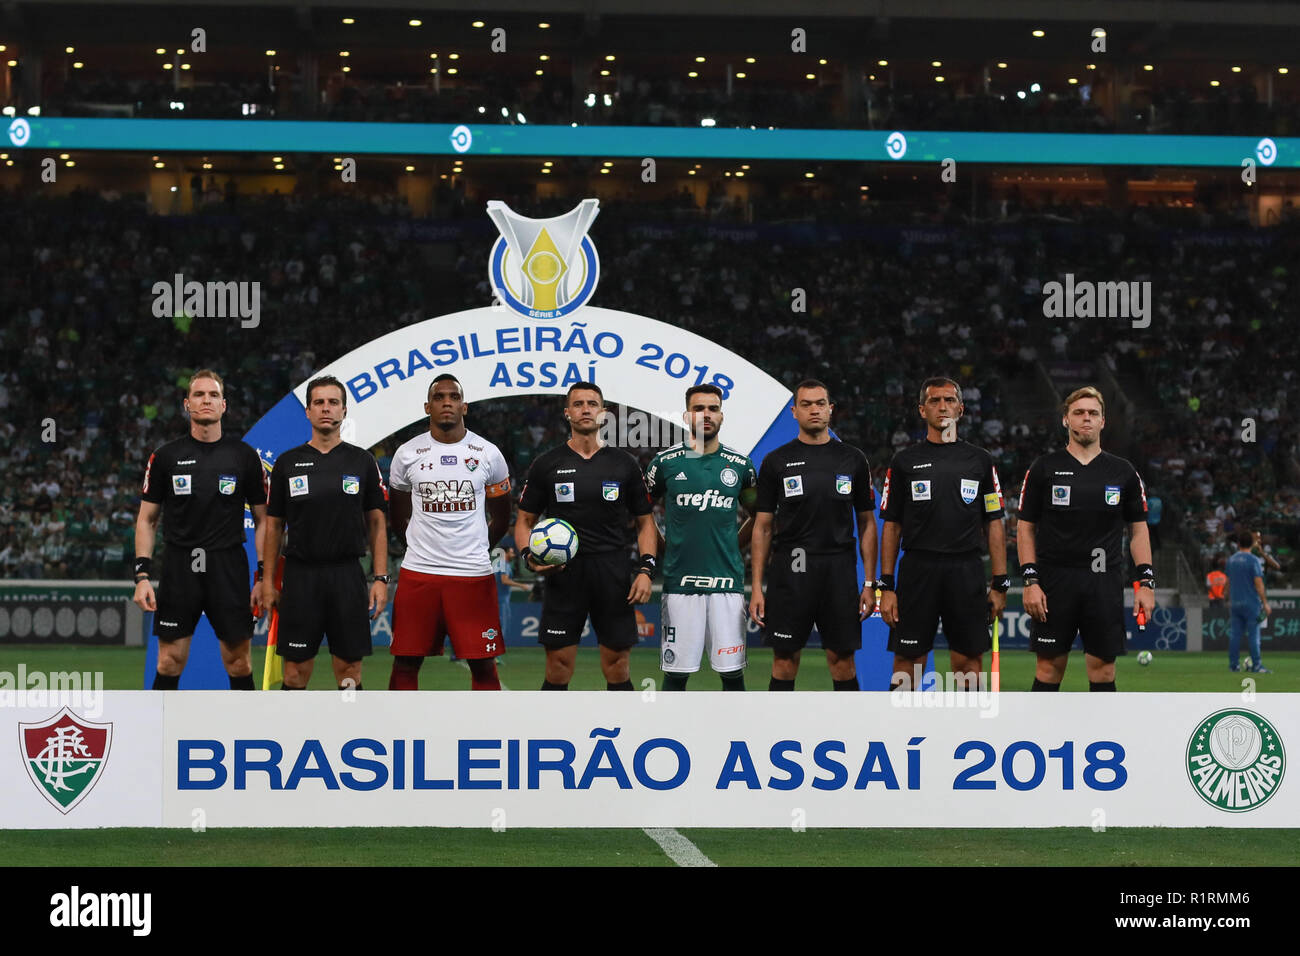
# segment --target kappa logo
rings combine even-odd
[[[1285,769],[1285,753],[1281,738],[1270,722],[1255,712],[1239,708],[1230,708],[1213,714],[1203,720],[1189,738],[1185,758],[1189,781],[1203,800],[1221,810],[1237,813],[1253,810],[1269,800],[1280,788]]]
[[[599,258],[587,233],[598,214],[599,200],[586,198],[567,214],[546,219],[533,219],[520,216],[499,200],[488,200],[488,215],[501,233],[489,255],[489,278],[491,287],[505,307],[526,318],[559,319],[582,307],[593,295],[599,276]]]
[[[101,777],[109,756],[113,726],[112,722],[98,723],[82,719],[65,706],[54,717],[43,723],[19,723],[19,748],[29,777],[48,802],[63,814],[67,814],[84,800]]]

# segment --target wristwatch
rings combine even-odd
[[[387,585],[389,582],[389,577],[386,573],[381,575],[372,575],[371,582],[381,582]]]

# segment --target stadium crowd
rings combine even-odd
[[[867,452],[879,485],[893,450],[924,436],[916,411],[915,385],[929,374],[951,374],[965,387],[962,436],[992,450],[1013,510],[1020,477],[1033,457],[1058,443],[1051,410],[1012,404],[1010,390],[1032,380],[1039,360],[1101,361],[1142,399],[1128,449],[1166,503],[1166,528],[1180,519],[1214,556],[1235,526],[1259,527],[1290,574],[1300,507],[1294,409],[1289,406],[1298,360],[1289,272],[1297,253],[1295,227],[1282,225],[1269,238],[1233,225],[1234,213],[1151,208],[1112,210],[1056,204],[1034,209],[1012,202],[993,223],[962,223],[948,241],[843,238],[824,225],[804,224],[779,241],[730,229],[709,232],[710,210],[697,210],[703,221],[670,225],[687,197],[658,202],[606,201],[594,231],[604,269],[595,304],[656,317],[716,340],[790,385],[813,371],[832,388],[838,434]],[[429,317],[489,303],[486,264],[492,229],[440,244],[404,241],[397,226],[412,219],[400,198],[241,196],[192,217],[152,215],[141,197],[111,198],[80,192],[55,198],[9,192],[0,201],[9,228],[0,238],[0,258],[16,265],[1,277],[0,465],[10,477],[0,495],[0,572],[7,577],[123,577],[128,572],[140,480],[149,451],[185,429],[179,398],[190,370],[208,364],[226,376],[228,433],[241,435],[271,405],[324,364],[383,333]],[[1069,271],[1104,279],[1155,278],[1158,303],[1147,330],[1095,319],[1045,320],[1040,285]],[[179,272],[198,280],[260,280],[264,298],[260,326],[246,330],[235,320],[153,316],[151,286]],[[482,402],[471,407],[470,426],[499,444],[518,478],[538,452],[563,440],[562,423],[554,398]],[[552,215],[573,203],[495,195],[524,215]],[[417,422],[375,449],[383,468],[400,441],[421,428]],[[893,218],[903,226],[918,222],[916,208],[898,207]],[[1256,442],[1239,440],[1243,417],[1257,421]],[[877,224],[892,218],[880,205],[860,217]],[[846,200],[830,217],[851,222],[855,208]],[[806,313],[792,310],[795,288],[806,294]],[[933,213],[924,222],[951,222],[962,217]],[[1174,234],[1179,225],[1221,228]]]
[[[704,121],[720,127],[931,129],[967,131],[1088,133],[1093,132],[1289,136],[1300,130],[1300,100],[1281,90],[1271,104],[1261,101],[1249,81],[1211,88],[1159,83],[1133,89],[1123,108],[1113,111],[1098,107],[1088,81],[1058,90],[1019,90],[997,83],[986,92],[978,82],[956,80],[943,85],[877,80],[864,83],[861,102],[849,103],[838,84],[769,85],[753,80],[726,82],[620,69],[616,77],[593,81],[587,94],[576,94],[567,72],[521,80],[504,71],[477,78],[446,78],[436,90],[432,80],[376,79],[338,74],[323,76],[308,108],[295,77],[285,76],[272,87],[265,78],[196,79],[178,87],[169,77],[79,71],[42,93],[42,114],[56,116],[127,115],[154,118],[247,118],[438,123],[518,123],[520,115],[531,124],[601,124],[699,127]]]

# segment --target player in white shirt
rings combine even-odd
[[[509,524],[511,505],[508,467],[498,447],[467,429],[463,421],[468,408],[460,382],[448,373],[434,378],[424,407],[429,416],[430,430],[403,444],[394,455],[390,470],[390,507],[393,530],[408,543],[394,599],[391,690],[418,690],[418,671],[425,656],[441,656],[445,637],[450,637],[455,656],[469,663],[472,690],[500,690],[495,661],[505,650],[488,542],[499,540]]]

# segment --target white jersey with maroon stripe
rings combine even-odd
[[[484,500],[510,493],[508,466],[498,447],[469,430],[457,443],[442,443],[426,432],[404,443],[392,458],[389,485],[393,492],[411,494],[412,512],[406,535],[408,549],[402,566],[421,573],[458,576],[476,576],[492,574]]]

